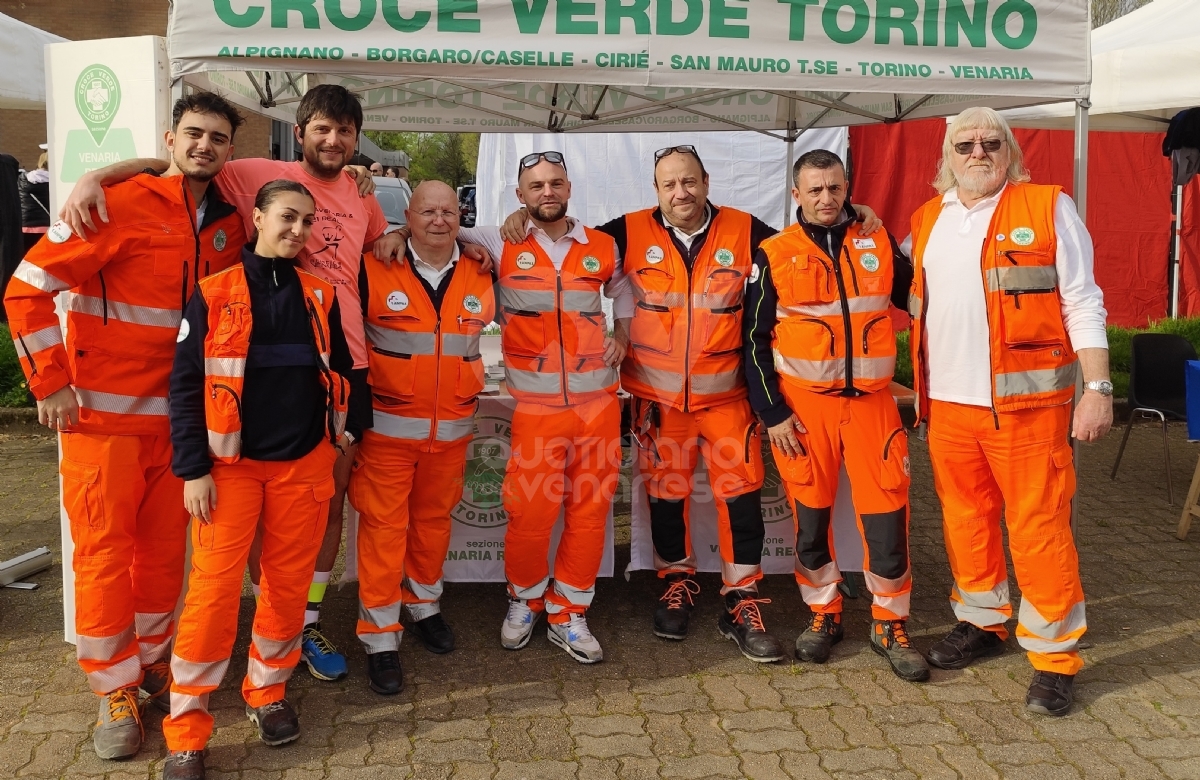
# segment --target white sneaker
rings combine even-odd
[[[531,609],[525,600],[510,599],[509,608],[501,629],[501,644],[505,649],[518,650],[526,646],[530,639],[534,628],[542,613]]]
[[[560,647],[579,662],[586,664],[596,663],[603,660],[603,651],[597,639],[592,635],[584,614],[572,613],[567,623],[560,624],[548,623],[548,638],[550,642]]]

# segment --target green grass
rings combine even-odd
[[[25,407],[33,405],[28,402],[27,383],[19,363],[14,345],[7,324],[0,322],[0,407]]]

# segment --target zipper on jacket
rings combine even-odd
[[[189,225],[192,231],[194,243],[194,262],[193,275],[194,286],[198,286],[200,278],[199,271],[201,255],[201,247],[199,226],[196,219],[196,214],[190,203],[190,193],[188,189],[186,177],[181,177],[181,187],[184,195],[183,200],[189,216]],[[184,272],[185,286],[187,275],[187,265],[185,260]]]
[[[687,274],[686,297],[686,305],[687,309],[684,366],[683,395],[683,409],[685,413],[690,412],[690,387],[691,383],[690,370],[691,363],[690,355],[694,318],[693,295],[693,268],[685,261],[685,270]]]
[[[854,395],[855,390],[853,382],[852,346],[853,342],[850,338],[851,328],[851,319],[847,294],[840,263],[835,261],[832,263],[839,296],[842,307],[842,314],[845,339],[846,343],[845,368],[845,390]],[[836,257],[832,245],[832,236],[831,231],[826,231],[827,250],[831,258]]]
[[[565,360],[565,353],[562,311],[563,303],[563,289],[561,273],[561,269],[556,269],[556,287],[557,291],[556,312],[558,327],[558,339],[560,350],[560,376],[564,405],[570,405],[568,394],[568,385],[567,366]],[[541,367],[541,362],[539,362],[539,372]]]
[[[98,271],[97,276],[99,280],[101,289],[102,309],[102,324],[107,325],[108,319],[108,310],[106,286],[102,271]]]
[[[241,399],[231,386],[219,383],[214,383],[211,397],[215,399],[217,395],[216,391],[219,389],[228,392],[234,400],[235,406],[238,415],[239,423],[242,419],[242,406]]]
[[[823,327],[829,332],[830,338],[830,356],[832,357],[836,356],[836,334],[833,328],[829,324],[818,318],[802,318],[798,321],[805,322],[813,322]]]
[[[869,352],[869,347],[868,340],[870,331],[874,325],[889,318],[889,315],[881,315],[867,322],[863,329],[862,350],[865,357]]]
[[[856,296],[860,295],[856,272],[853,262],[848,250],[843,242],[842,248],[846,263],[850,270],[853,286]]]
[[[24,341],[23,334],[18,334],[18,339],[24,352],[30,366],[30,377],[36,376],[38,372],[37,367],[32,355]]]
[[[187,259],[183,261],[183,272],[181,282],[181,311],[187,310],[186,309],[188,294],[188,272],[189,268]]]

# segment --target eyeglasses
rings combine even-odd
[[[654,155],[655,164],[665,157],[674,153],[689,154],[695,157],[698,161],[700,158],[695,147],[691,145],[681,145],[679,146],[667,147],[656,151]]]
[[[544,159],[546,161],[563,167],[564,171],[566,170],[565,160],[562,154],[556,151],[546,151],[542,152],[535,152],[521,158],[518,173],[524,170],[535,166]]]
[[[422,218],[428,220],[433,220],[439,217],[448,222],[458,220],[460,216],[460,212],[456,211],[427,209],[416,213]]]
[[[1002,139],[990,139],[981,141],[966,141],[953,144],[954,151],[960,155],[968,155],[972,154],[976,145],[981,146],[985,153],[993,153],[999,150],[1004,142]]]

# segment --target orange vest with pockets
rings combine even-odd
[[[890,238],[882,227],[867,237],[858,236],[853,226],[847,232],[839,258],[832,260],[807,234],[801,225],[795,224],[760,245],[770,262],[770,274],[778,295],[777,320],[773,340],[774,364],[782,380],[802,389],[823,393],[839,392],[851,387],[867,394],[888,388],[895,367],[896,345],[889,312],[893,282],[893,257]]]
[[[574,242],[559,272],[531,234],[521,245],[505,244],[500,263],[497,298],[502,326],[502,346],[508,392],[518,401],[557,406],[576,405],[616,391],[619,378],[617,369],[608,367],[603,359],[607,325],[601,302],[603,285],[611,279],[615,269],[615,246],[610,236],[584,227],[588,242]]]
[[[421,443],[429,449],[441,442],[454,442],[473,435],[477,398],[484,386],[484,365],[480,350],[480,332],[496,317],[491,275],[481,270],[479,262],[461,255],[453,270],[439,310],[435,309],[410,260],[386,267],[368,254],[364,259],[368,285],[365,328],[368,348],[368,377],[373,399],[373,432],[381,436]]]
[[[989,332],[993,409],[1004,412],[1066,403],[1073,399],[1078,363],[1062,318],[1056,264],[1057,241],[1053,214],[1061,186],[1008,183],[997,205],[981,253],[980,268],[983,275]],[[919,404],[919,420],[925,419],[929,410],[927,365],[923,355],[926,296],[923,272],[923,255],[934,225],[942,211],[942,196],[935,197],[912,215],[914,279],[908,307],[914,320],[910,345]]]
[[[752,264],[750,249],[751,215],[724,206],[717,211],[690,274],[667,230],[654,217],[653,209],[626,214],[627,246],[624,265],[637,301],[630,332],[630,348],[622,367],[622,387],[632,394],[686,411],[699,410],[747,397],[742,360],[742,300]]]
[[[204,343],[205,389],[205,409],[210,456],[219,461],[232,464],[241,458],[242,422],[241,409],[246,366],[253,324],[250,296],[244,268],[239,264],[223,272],[201,280],[199,287],[208,309],[208,329]],[[346,379],[330,369],[329,313],[334,301],[334,287],[315,276],[297,269],[320,362],[319,375],[327,396],[327,430],[332,444],[345,429],[350,387]]]

